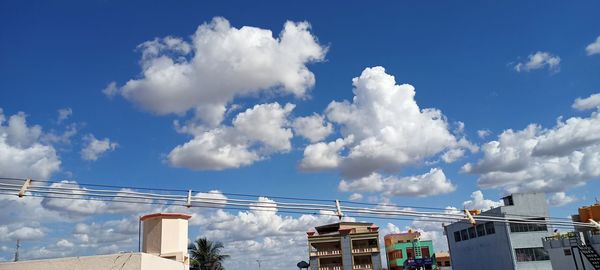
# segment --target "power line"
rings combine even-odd
[[[330,205],[311,203],[299,203],[251,200],[230,198],[222,198],[206,197],[216,193],[198,193],[203,196],[191,196],[191,190],[187,191],[187,195],[176,195],[133,191],[134,187],[112,186],[121,190],[89,189],[80,184],[49,181],[43,181],[43,183],[54,183],[48,186],[32,184],[27,190],[27,195],[36,197],[62,199],[68,199],[89,201],[96,200],[115,203],[150,204],[169,206],[177,206],[227,209],[260,210],[275,212],[292,212],[298,214],[307,214],[336,216],[335,207]],[[352,213],[357,217],[370,218],[385,218],[410,217],[419,220],[437,220],[445,222],[465,221],[465,215],[456,212],[452,213],[446,209],[442,212],[431,212],[397,209],[387,209],[344,206],[340,208],[345,212]],[[523,216],[529,218],[508,218],[504,216],[476,215],[474,220],[481,221],[488,221],[506,223],[533,224],[541,224],[555,226],[570,226],[593,227],[593,224],[571,221],[557,221],[547,217],[542,217],[543,220],[531,220],[532,216]],[[22,193],[24,187],[18,184],[0,183],[0,191],[2,195]],[[23,181],[26,179],[8,179],[12,181]],[[77,187],[64,187],[63,184],[69,184]],[[311,199],[303,199],[304,202]]]

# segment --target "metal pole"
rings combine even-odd
[[[256,260],[258,264],[258,269],[261,270],[261,260]]]

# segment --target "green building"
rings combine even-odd
[[[385,236],[384,238],[389,270],[420,269],[437,269],[432,240],[420,240],[420,232],[409,230],[407,233],[391,234]]]

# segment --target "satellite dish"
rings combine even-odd
[[[308,269],[310,265],[306,261],[302,261],[298,263],[297,262],[297,267],[301,269],[306,268],[304,269]]]

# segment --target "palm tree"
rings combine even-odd
[[[224,260],[230,257],[229,255],[225,255],[221,254],[221,249],[224,248],[223,244],[220,242],[215,242],[208,240],[205,238],[199,238],[189,245],[188,248],[190,255],[190,269],[205,270],[224,270],[221,264]]]

